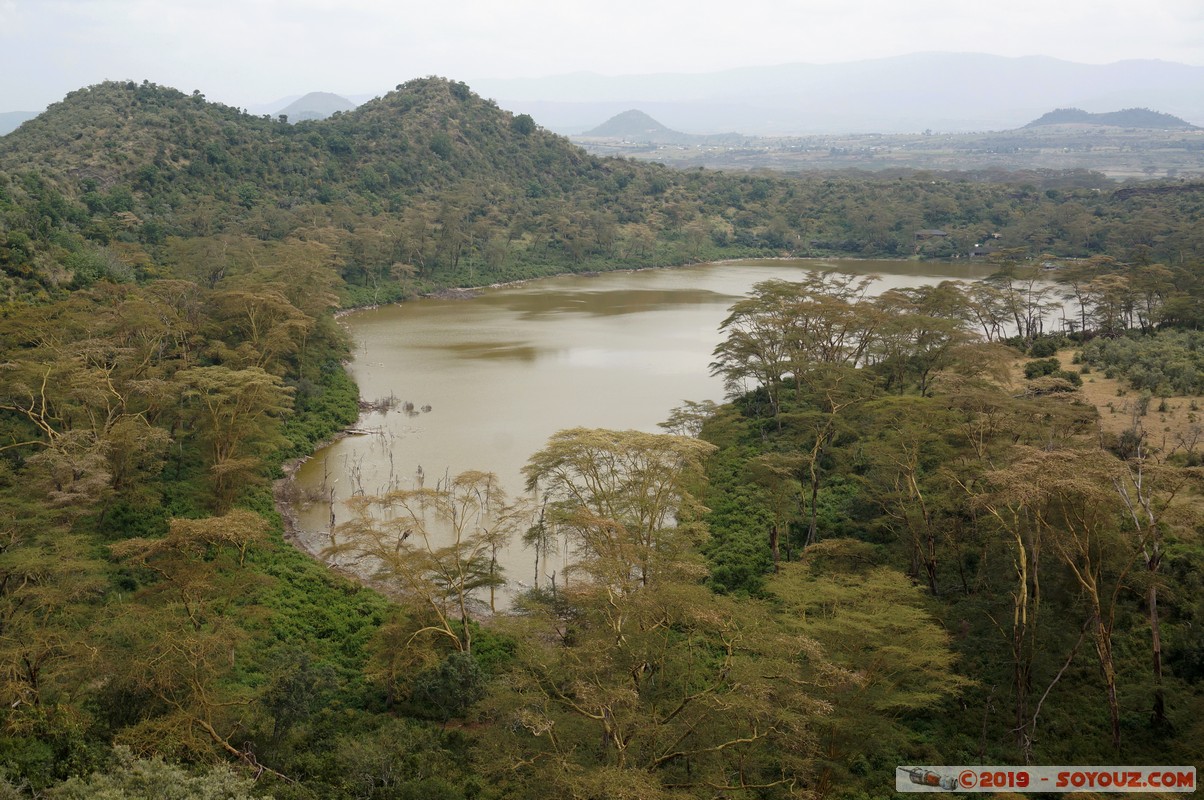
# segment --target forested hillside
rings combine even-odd
[[[76,91],[0,144],[0,797],[563,798],[889,797],[900,763],[1198,763],[1203,720],[1197,408],[1167,405],[1175,392],[1197,391],[1194,332],[1204,318],[1199,185],[1116,188],[1092,174],[767,177],[687,171],[593,157],[449,80],[422,79],[332,119],[288,125],[148,83],[108,83]],[[563,272],[663,265],[733,255],[823,254],[964,257],[978,244],[999,270],[989,282],[883,293],[848,275],[763,284],[731,310],[713,369],[728,381],[731,404],[680,408],[665,435],[579,429],[561,432],[527,463],[530,503],[506,500],[488,473],[470,472],[412,491],[357,497],[339,546],[375,565],[373,590],[333,573],[288,545],[268,486],[284,462],[355,422],[359,397],[342,368],[350,350],[333,310],[436,290]],[[498,546],[521,540],[537,560],[568,547],[573,569],[521,599],[515,614],[489,615]],[[1076,389],[1095,369],[1145,402],[1115,407],[1127,424],[1112,432]],[[1064,320],[1073,340],[1050,336],[1047,319]]]
[[[1177,264],[1201,246],[1197,219],[1204,194],[1198,185],[1168,184],[1165,192],[1116,195],[1114,185],[1091,173],[992,175],[936,174],[811,176],[794,180],[693,170],[680,172],[635,162],[593,157],[539,128],[529,116],[512,116],[458,83],[433,78],[411,82],[346,114],[294,125],[242,112],[153,84],[109,83],[79,90],[0,141],[0,264],[7,298],[50,297],[106,274],[117,280],[238,268],[253,243],[296,241],[329,248],[345,305],[379,302],[421,289],[496,282],[561,271],[654,265],[747,254],[963,257],[989,248],[1020,248],[1026,255],[1086,256],[1096,254]],[[918,241],[915,232],[934,228],[948,235]]]
[[[833,651],[848,653],[846,666],[943,652],[898,631],[906,604],[878,608],[872,621],[859,615],[870,599],[826,598],[820,575],[834,582],[869,580],[881,569],[900,568],[929,600],[911,599],[937,616],[956,659],[945,693],[959,698],[938,715],[898,706],[913,736],[893,744],[887,728],[866,740],[833,731],[838,773],[865,757],[880,771],[935,751],[945,763],[1094,763],[1113,758],[1194,764],[1200,759],[1200,571],[1204,558],[1199,538],[1201,488],[1194,400],[1167,402],[1176,393],[1196,394],[1179,376],[1195,373],[1183,345],[1195,336],[1157,328],[1174,328],[1170,282],[1157,289],[1145,281],[1171,271],[1094,261],[1062,273],[1059,290],[1036,280],[1039,268],[1006,268],[982,283],[865,294],[869,280],[831,274],[795,284],[767,282],[732,309],[714,367],[732,386],[737,400],[707,417],[700,434],[721,448],[710,463],[709,585],[722,593],[780,596],[800,560],[816,573],[809,613],[842,631]],[[1039,332],[1041,316],[1076,294],[1083,300],[1080,325],[1093,338],[1084,351],[1061,361],[1053,355],[1073,342]],[[1088,363],[1104,367],[1114,395],[1098,407],[1077,390],[1098,378]],[[921,669],[922,663],[888,669],[890,676]],[[1143,282],[1149,306],[1136,300]],[[883,690],[899,686],[882,674]]]

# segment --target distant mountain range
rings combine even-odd
[[[628,110],[583,133],[568,138],[593,155],[650,160],[683,169],[810,171],[850,169],[875,170],[906,169],[980,171],[1070,170],[1091,171],[1119,180],[1138,180],[1156,177],[1204,177],[1199,156],[1201,129],[1171,115],[1142,108],[1094,114],[1078,109],[1056,109],[1017,129],[984,132],[884,134],[880,132],[750,136],[731,134],[708,136],[682,133],[669,128],[641,110]]]
[[[770,140],[763,137],[750,137],[735,133],[702,135],[679,132],[664,125],[645,112],[637,109],[630,109],[612,117],[600,125],[572,137],[589,148],[592,142],[623,142],[633,144],[721,146],[755,143]],[[1133,108],[1110,112],[1092,113],[1076,108],[1063,108],[1048,112],[1017,130],[1059,126],[1096,126],[1167,131],[1174,130],[1188,131],[1201,129],[1178,117],[1144,108]]]
[[[1198,130],[1197,126],[1192,125],[1179,117],[1143,108],[1131,108],[1118,111],[1101,113],[1090,113],[1077,108],[1061,108],[1047,113],[1023,127],[1028,128],[1059,125],[1091,125],[1141,129],[1180,130]]]
[[[541,126],[557,133],[580,135],[595,128],[599,122],[636,108],[656,119],[670,132],[691,131],[698,135],[733,135],[780,136],[837,133],[891,133],[998,131],[1019,129],[1052,109],[1087,109],[1083,112],[1152,108],[1188,124],[1204,124],[1204,67],[1154,60],[1132,60],[1103,65],[1082,64],[1041,56],[1013,58],[973,53],[919,53],[905,56],[831,64],[798,63],[693,74],[677,73],[615,76],[581,73],[536,78],[467,80],[471,89],[509,111],[530,114]],[[322,118],[372,99],[371,95],[316,92],[249,107],[251,114],[287,115],[290,121]],[[10,131],[33,114],[0,112],[0,133]]]
[[[1079,108],[1098,111],[1134,107],[1157,108],[1191,122],[1204,122],[1204,67],[1151,60],[1133,60],[1104,65],[1080,64],[1042,56],[1014,58],[970,53],[923,53],[899,57],[834,64],[795,64],[737,69],[711,73],[614,76],[580,73],[541,78],[468,80],[473,89],[510,110],[530,114],[543,126],[561,133],[580,134],[621,112],[637,107],[673,130],[708,132],[735,131],[751,135],[796,135],[812,133],[886,133],[995,131],[1017,129],[1053,108]]]
[[[350,111],[356,108],[357,104],[339,95],[326,92],[310,92],[277,111],[275,115],[285,115],[290,122],[325,119],[334,113]]]

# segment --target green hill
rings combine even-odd
[[[207,191],[237,195],[241,181],[252,182],[265,201],[328,199],[335,192],[350,200],[442,188],[463,179],[486,180],[536,179],[560,165],[579,166],[587,159],[565,141],[535,128],[509,124],[516,118],[470,93],[465,85],[430,78],[411,82],[338,118],[289,126],[267,117],[258,117],[156,84],[107,83],[75,91],[4,141],[0,149],[0,169],[10,173],[27,169],[34,154],[43,173],[69,194],[81,180],[104,187],[127,182],[140,199],[179,194],[184,202]]]
[[[955,256],[968,254],[985,235],[999,233],[999,246],[1078,257],[1146,245],[1159,258],[1189,249],[1194,222],[1181,214],[1179,195],[1158,196],[1167,231],[1150,244],[1124,218],[1130,211],[1118,202],[1100,205],[1098,192],[1109,183],[1090,173],[953,174],[912,183],[904,173],[778,176],[671,170],[661,165],[593,156],[524,115],[507,112],[459,82],[429,77],[400,84],[395,90],[330,119],[289,124],[269,115],[257,116],[153,83],[110,82],[79,89],[0,140],[0,301],[54,297],[97,280],[228,274],[255,242],[317,241],[334,253],[343,305],[383,302],[416,292],[523,279],[562,272],[652,266],[748,255]],[[938,227],[951,235],[917,246],[914,231]],[[1043,240],[1030,235],[1035,224],[1048,233]],[[224,253],[225,263],[213,264],[210,252]]]
[[[1130,128],[1165,129],[1195,129],[1195,126],[1176,116],[1141,108],[1131,108],[1113,112],[1097,113],[1090,113],[1077,108],[1065,108],[1053,110],[1022,127],[1029,128],[1056,125],[1093,125]]]
[[[542,129],[528,116],[511,114],[472,93],[464,83],[432,78],[403,83],[390,93],[330,119],[289,124],[268,116],[258,117],[156,84],[108,82],[76,91],[0,142],[0,175],[9,176],[14,231],[26,228],[15,209],[41,208],[42,232],[7,257],[37,262],[27,249],[47,251],[52,227],[103,245],[117,238],[145,246],[156,261],[163,257],[159,250],[171,239],[234,234],[279,241],[306,230],[346,252],[344,276],[353,287],[382,283],[395,263],[412,265],[420,287],[516,279],[573,268],[592,269],[693,259],[717,252],[707,236],[684,252],[668,252],[659,241],[666,235],[681,237],[680,218],[672,232],[646,226],[665,206],[681,200],[685,178],[662,167],[589,156],[567,140]],[[731,184],[734,180],[711,174],[689,179],[694,193],[701,184]],[[15,270],[19,276],[54,282],[48,264],[43,270]],[[722,218],[730,201],[714,209]]]

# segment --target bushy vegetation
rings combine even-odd
[[[1073,385],[1078,386],[1082,384],[1082,379],[1077,372],[1062,369],[1060,360],[1054,357],[1028,361],[1024,366],[1024,374],[1027,379],[1032,380],[1037,378],[1051,376],[1060,378],[1067,381]]]
[[[1086,343],[1082,349],[1082,361],[1112,377],[1124,378],[1135,390],[1151,392],[1156,395],[1197,395],[1204,392],[1204,333],[1193,330],[1164,330],[1155,334],[1137,334],[1113,338],[1099,338]]]
[[[1094,409],[1064,392],[1016,392],[1000,381],[1019,352],[981,341],[952,348],[925,386],[915,359],[927,343],[923,316],[912,317],[914,327],[886,328],[875,316],[883,302],[847,292],[848,281],[818,280],[790,286],[764,284],[733,309],[715,369],[730,377],[754,377],[758,388],[722,408],[704,425],[701,436],[720,448],[708,463],[709,486],[701,499],[708,507],[710,580],[717,591],[778,597],[787,585],[812,594],[821,591],[813,582],[802,589],[777,577],[800,560],[818,574],[848,577],[880,564],[904,571],[931,599],[926,607],[953,636],[953,675],[967,682],[919,712],[907,712],[896,761],[1038,763],[1119,757],[1192,763],[1199,726],[1199,672],[1189,665],[1199,645],[1199,605],[1192,596],[1204,555],[1198,535],[1199,471],[1178,466],[1150,442],[1136,422],[1123,448],[1101,448]],[[858,755],[867,756],[877,777],[893,763],[870,754],[890,734],[879,726],[836,759],[846,769],[838,795],[856,796]],[[1164,332],[1114,341],[1175,362],[1177,344],[1193,341],[1194,333]],[[1079,379],[1054,357],[1027,362],[1026,378]],[[963,331],[976,324],[972,306],[948,301],[941,306]],[[864,624],[841,629],[847,638],[869,630]],[[1109,317],[1087,319],[1093,329]]]
[[[1064,393],[1015,392],[1002,384],[1019,345],[1046,367],[1053,276],[1077,305],[1065,324],[1105,345],[1129,342],[1124,332],[1199,325],[1196,196],[1189,191],[1122,195],[952,181],[788,179],[686,172],[592,157],[451,82],[427,78],[331,120],[287,126],[150,84],[105,84],[76,92],[0,144],[0,755],[0,796],[147,796],[271,796],[278,799],[375,798],[884,796],[900,763],[1192,763],[1200,737],[1201,623],[1195,472],[1164,463],[1137,438],[1120,456],[1097,447],[1093,410]],[[762,284],[731,309],[714,367],[732,390],[729,406],[687,406],[668,423],[682,436],[577,429],[560,433],[526,467],[536,507],[507,502],[487,473],[468,472],[432,487],[356,499],[339,547],[376,563],[375,592],[341,577],[289,545],[269,485],[282,466],[355,420],[358,391],[341,368],[350,346],[331,313],[341,304],[379,302],[442,286],[749,253],[947,254],[993,230],[1014,246],[990,281],[869,294],[867,281],[837,273]],[[539,557],[571,552],[572,568],[524,597],[516,614],[486,619],[499,545],[520,535]],[[1161,330],[1164,358],[1126,371],[1174,388],[1195,350],[1194,339]],[[1026,255],[1116,253],[1047,271]],[[938,225],[950,236],[918,245],[913,230]],[[437,517],[454,530],[448,543],[425,526]]]

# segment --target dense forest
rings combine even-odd
[[[151,83],[108,83],[76,91],[0,143],[0,797],[512,798],[889,797],[898,764],[1198,764],[1204,754],[1204,642],[1198,408],[1174,397],[1199,394],[1203,186],[1187,184],[1116,186],[1091,173],[735,176],[593,157],[454,82],[427,78],[322,122],[259,118]],[[525,495],[508,500],[487,472],[467,472],[435,487],[359,498],[343,543],[379,565],[372,589],[334,573],[287,543],[269,486],[284,464],[356,421],[360,397],[342,368],[351,349],[332,312],[436,291],[560,273],[674,264],[737,256],[819,255],[969,258],[972,252],[998,267],[989,281],[874,294],[868,279],[822,272],[801,283],[765,282],[730,310],[712,369],[728,383],[730,403],[678,408],[660,433],[565,430],[529,459]],[[534,587],[509,614],[488,614],[498,546],[523,541],[537,559],[567,547],[574,567],[558,584]],[[1116,404],[1089,402],[1081,387],[1097,377],[1116,383]]]

